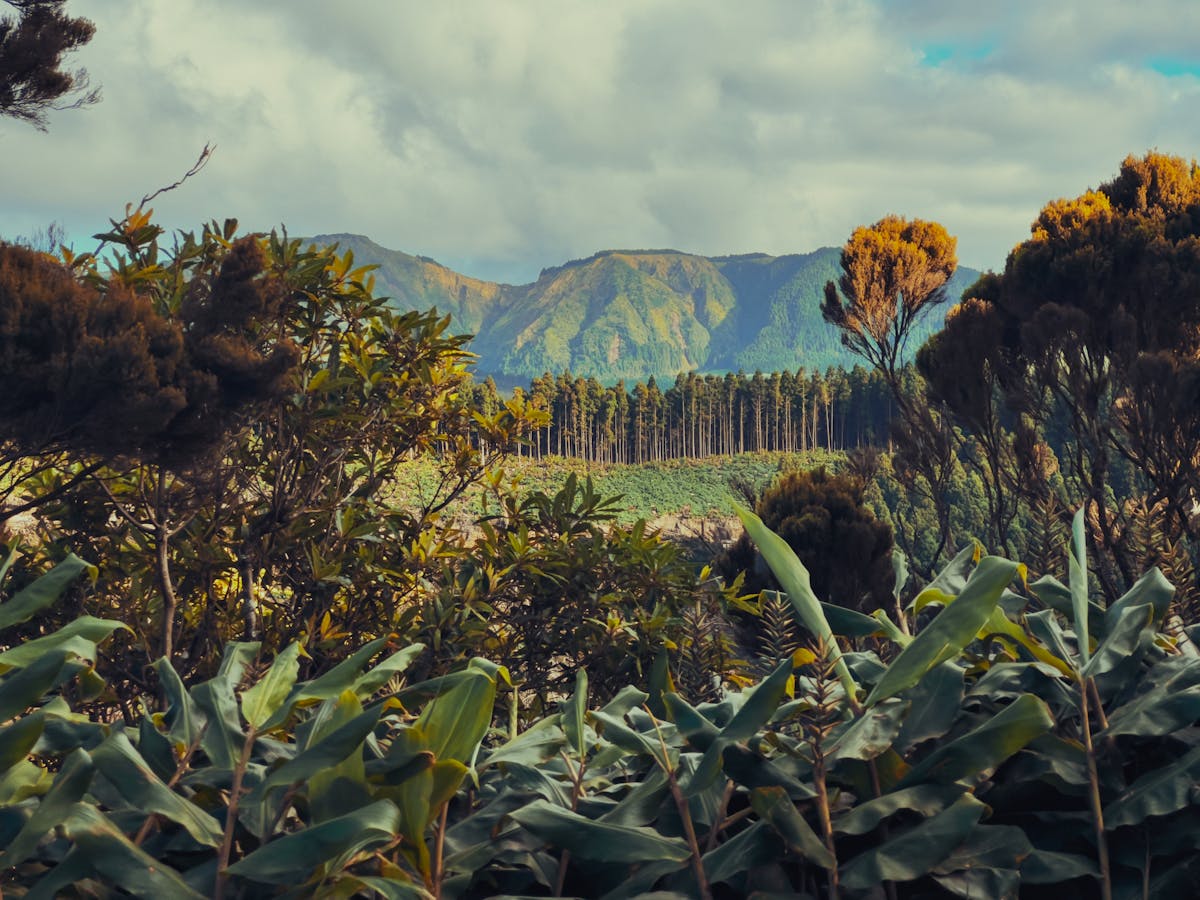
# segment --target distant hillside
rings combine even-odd
[[[358,263],[376,263],[376,289],[401,309],[436,309],[451,315],[454,329],[476,335],[469,348],[480,357],[476,371],[513,381],[567,370],[608,382],[672,376],[681,371],[773,371],[850,366],[860,361],[843,348],[835,330],[821,319],[820,304],[825,283],[839,275],[839,250],[827,247],[808,254],[703,257],[671,250],[606,251],[542,271],[536,282],[520,286],[496,284],[464,276],[427,258],[389,250],[358,234],[317,235],[313,241],[352,250]],[[949,288],[952,302],[979,276],[976,270],[959,269]],[[928,320],[909,348],[912,353],[942,323],[940,311]]]

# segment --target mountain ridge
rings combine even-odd
[[[435,308],[450,317],[453,330],[474,335],[469,347],[478,357],[476,372],[513,383],[567,370],[608,383],[670,377],[680,372],[774,371],[852,366],[861,362],[841,345],[838,333],[819,314],[824,284],[840,274],[840,249],[832,247],[778,256],[755,252],[708,257],[671,249],[607,250],[542,269],[535,281],[518,286],[465,276],[430,258],[385,248],[364,235],[342,233],[318,235],[307,240],[352,251],[358,264],[374,264],[377,290],[399,310]],[[944,311],[980,275],[975,269],[960,268],[949,285],[947,305],[927,317],[907,348],[910,356],[944,321]]]

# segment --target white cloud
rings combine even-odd
[[[97,21],[97,37],[80,56],[105,93],[98,108],[56,115],[46,136],[11,122],[0,122],[0,150],[22,164],[4,169],[5,234],[14,235],[58,219],[79,236],[98,230],[128,202],[178,177],[208,140],[219,149],[202,175],[154,203],[162,223],[181,228],[233,214],[253,229],[286,223],[292,233],[358,230],[391,247],[422,253],[480,275],[531,279],[538,268],[609,247],[677,247],[702,253],[803,251],[842,241],[853,227],[890,212],[942,220],[958,238],[965,263],[998,267],[1047,199],[1074,194],[1111,176],[1123,155],[1153,147],[1190,156],[1198,144],[1200,79],[1162,76],[1149,63],[1189,60],[1200,8],[1187,0],[996,4],[989,8],[941,0],[734,4],[677,0],[527,0],[321,3],[214,0],[71,0],[68,9]],[[929,47],[942,47],[943,63],[929,65]]]

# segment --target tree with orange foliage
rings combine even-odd
[[[935,306],[946,300],[946,285],[957,267],[956,240],[939,223],[890,215],[868,227],[856,228],[841,252],[842,274],[837,283],[827,282],[821,310],[826,321],[840,329],[843,344],[883,374],[904,409],[907,403],[899,384],[899,373],[909,335],[916,322]]]
[[[897,445],[896,473],[908,490],[924,495],[937,512],[940,536],[928,576],[943,550],[954,542],[947,494],[955,465],[954,436],[937,410],[921,402],[920,393],[904,388],[901,370],[909,336],[917,321],[946,299],[946,285],[957,267],[956,240],[938,223],[889,215],[873,225],[855,229],[840,255],[842,274],[837,283],[827,282],[821,310],[825,320],[839,329],[844,346],[869,362],[887,382],[903,416],[893,428],[893,438]]]

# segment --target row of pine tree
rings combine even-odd
[[[539,458],[548,455],[576,457],[595,463],[639,463],[676,458],[695,458],[758,451],[842,450],[885,443],[895,406],[885,381],[875,372],[857,366],[850,370],[831,368],[824,372],[799,370],[768,373],[680,374],[665,391],[653,377],[630,388],[623,380],[609,387],[590,377],[545,374],[513,392],[550,416],[548,425],[527,436],[528,442],[518,453]],[[506,400],[492,378],[473,384],[475,405],[484,414],[495,412]]]

